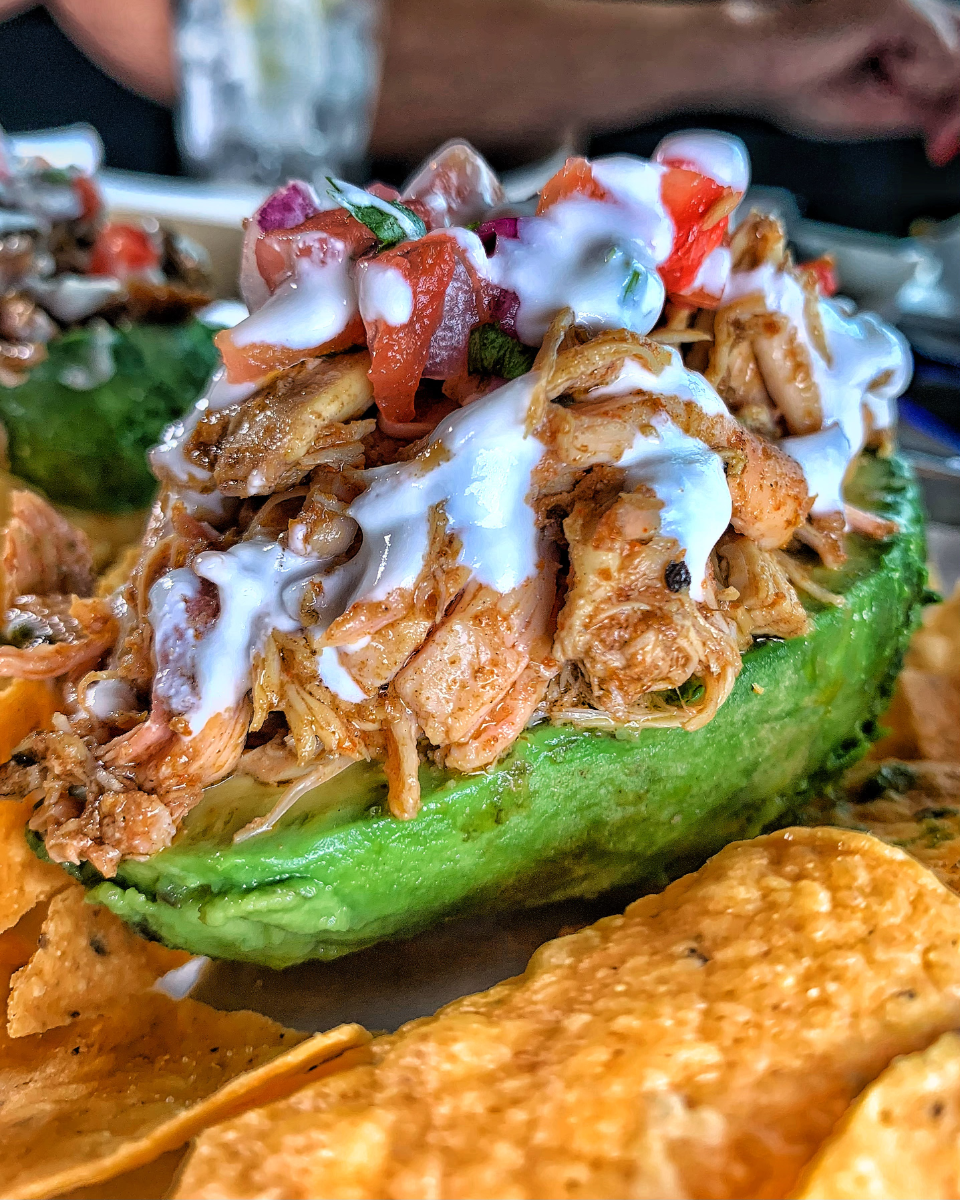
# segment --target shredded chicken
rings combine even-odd
[[[195,467],[209,473],[216,488],[225,496],[268,495],[294,485],[318,464],[357,465],[362,458],[361,439],[375,428],[373,421],[352,421],[369,407],[373,392],[368,377],[370,362],[366,352],[305,361],[289,371],[275,375],[247,400],[211,413],[199,421],[186,446],[186,459]]]
[[[125,857],[143,858],[167,845],[206,787],[234,771],[279,788],[273,808],[238,832],[241,841],[270,829],[293,805],[358,761],[382,763],[392,815],[410,820],[420,808],[420,766],[426,758],[460,773],[489,769],[539,720],[603,730],[649,726],[703,727],[728,697],[754,638],[799,638],[810,628],[800,591],[824,603],[844,603],[802,565],[803,543],[830,565],[842,562],[847,529],[873,537],[890,536],[891,523],[857,509],[813,519],[803,471],[775,442],[818,418],[787,332],[759,328],[766,317],[750,306],[698,312],[677,305],[652,339],[618,330],[589,337],[565,310],[556,316],[537,357],[523,431],[540,446],[526,501],[536,516],[537,571],[503,594],[474,574],[444,502],[431,505],[424,518],[425,556],[413,583],[334,604],[336,571],[349,569],[365,535],[350,507],[375,477],[369,468],[410,462],[426,476],[448,451],[412,425],[386,433],[370,416],[369,355],[355,352],[311,359],[269,377],[248,398],[198,417],[184,447],[193,491],[166,476],[137,560],[111,596],[91,599],[86,546],[44,502],[20,493],[4,536],[3,560],[8,597],[0,673],[64,678],[67,711],[53,731],[34,734],[0,772],[0,793],[37,797],[33,822],[54,861],[89,862],[109,877]],[[199,686],[194,650],[225,616],[217,586],[195,572],[201,554],[222,561],[253,544],[320,566],[277,596],[268,625],[252,625],[246,693],[193,731],[183,699]],[[616,465],[641,434],[650,438],[666,421],[719,456],[717,486],[729,489],[732,517],[692,595],[687,548],[661,530],[664,502]],[[664,389],[610,389],[632,359],[657,378],[679,361],[669,344],[689,345],[688,361],[706,363],[731,412]],[[732,252],[743,267],[768,261],[792,270],[778,226],[755,218],[735,234]],[[152,608],[172,571],[192,581],[174,621],[155,633]],[[237,594],[256,609],[261,581],[251,575]],[[782,380],[785,362],[794,373],[792,394]],[[474,404],[492,384],[464,396]]]

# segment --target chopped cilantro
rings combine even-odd
[[[327,177],[329,195],[336,203],[344,208],[377,237],[380,249],[385,249],[405,241],[414,240],[425,235],[426,227],[421,218],[400,202],[385,200],[341,180]]]
[[[486,324],[474,328],[470,335],[468,353],[468,369],[471,374],[498,376],[510,380],[530,372],[537,352],[505,332],[496,324]]]

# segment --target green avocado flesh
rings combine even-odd
[[[107,364],[115,368],[111,377],[93,388],[73,388],[63,381],[95,370],[97,356],[95,336],[88,327],[71,330],[49,343],[47,359],[31,371],[27,380],[16,388],[0,388],[0,420],[7,431],[10,465],[15,474],[42,490],[52,501],[95,512],[124,513],[149,505],[157,485],[147,462],[147,451],[159,440],[164,428],[194,403],[220,359],[213,342],[214,330],[196,320],[175,324],[135,324],[113,329]]]
[[[413,821],[397,821],[386,812],[384,778],[378,767],[358,765],[301,799],[273,829],[234,846],[232,832],[272,807],[279,790],[236,778],[210,788],[170,848],[143,862],[125,861],[113,881],[97,881],[90,896],[150,936],[197,953],[279,967],[313,958],[330,959],[464,913],[530,906],[629,885],[640,892],[700,863],[726,843],[784,821],[819,785],[863,754],[873,738],[920,610],[925,581],[922,521],[917,490],[902,462],[867,457],[858,472],[851,500],[900,522],[900,534],[883,544],[850,537],[850,561],[841,572],[814,571],[817,581],[846,596],[845,608],[809,605],[815,629],[807,638],[758,645],[748,652],[734,691],[710,724],[701,730],[649,729],[623,737],[543,725],[525,732],[507,758],[487,774],[456,776],[424,766],[422,811]]]

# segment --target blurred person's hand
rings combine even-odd
[[[570,131],[622,128],[673,113],[708,109],[765,116],[791,128],[836,137],[924,134],[932,161],[945,162],[960,148],[960,7],[949,0],[721,0],[717,2],[634,0],[383,0],[389,16],[383,84],[374,140],[378,154],[410,159],[452,136],[467,136],[486,149],[513,148],[521,152],[551,149]],[[168,104],[176,95],[170,0],[47,0],[47,8],[71,39],[108,73],[138,92]],[[30,6],[29,0],[0,0],[0,18]]]
[[[840,138],[924,133],[931,162],[947,162],[960,148],[960,7],[948,0],[807,0],[782,4],[751,0],[730,0],[726,10],[743,29],[746,41],[755,47],[761,69],[748,74],[744,98],[748,105],[790,127]],[[735,89],[729,98],[736,103]]]

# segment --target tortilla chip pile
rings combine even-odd
[[[187,967],[185,955],[148,942],[94,905],[65,873],[32,857],[22,837],[29,803],[0,803],[0,984],[7,995],[7,1027],[0,1030],[0,1200],[83,1193],[94,1198],[171,1195],[182,1200],[417,1197],[605,1198],[960,1198],[960,1035],[960,895],[960,798],[960,759],[941,738],[940,759],[865,763],[807,815],[819,823],[733,844],[699,871],[607,920],[540,948],[525,974],[375,1041],[354,1025],[310,1038],[250,1012],[226,1013],[157,991],[158,979]],[[910,661],[938,662],[947,679],[960,659],[960,596],[930,614]]]
[[[351,1063],[370,1037],[358,1026],[347,1026],[311,1038],[251,1012],[223,1013],[188,999],[177,1001],[153,987],[161,977],[187,963],[188,955],[145,941],[106,910],[85,903],[83,889],[63,871],[34,857],[23,838],[29,803],[0,802],[0,984],[6,996],[6,1025],[0,1032],[0,1199],[21,1200],[58,1195],[141,1167],[182,1146],[207,1125],[285,1095],[323,1071],[339,1054]]]

